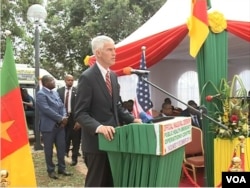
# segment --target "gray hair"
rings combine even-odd
[[[111,38],[107,36],[103,35],[99,36],[98,36],[92,39],[91,43],[92,49],[93,54],[95,55],[96,50],[101,49],[103,48],[105,43],[109,42],[114,43],[114,40]]]

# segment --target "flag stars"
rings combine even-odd
[[[11,138],[10,138],[8,133],[7,132],[8,128],[12,126],[11,125],[15,122],[13,121],[12,121],[2,122],[2,121],[0,122],[1,126],[1,139],[4,139],[8,141],[12,141]]]
[[[137,99],[139,104],[144,112],[147,112],[153,106],[151,101],[150,98],[149,87],[148,83],[144,81],[144,79],[147,80],[147,76],[145,75],[143,75],[139,77],[137,88]],[[140,62],[140,69],[143,70],[147,70],[146,62],[145,57],[145,51],[143,51],[142,54]]]

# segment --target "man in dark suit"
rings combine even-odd
[[[25,88],[21,88],[21,93],[23,102],[23,106],[25,111],[26,120],[27,122],[28,128],[34,131],[35,131],[34,127],[35,117],[35,102],[32,96],[30,96],[27,89]]]
[[[116,74],[109,69],[109,67],[115,64],[115,46],[114,42],[110,37],[104,36],[97,36],[92,41],[92,51],[95,56],[96,60],[94,65],[83,72],[80,77],[78,83],[75,110],[75,115],[76,121],[80,123],[82,132],[82,148],[84,155],[84,160],[88,170],[85,182],[86,187],[113,187],[113,181],[110,166],[106,152],[99,150],[98,141],[98,134],[103,134],[106,139],[110,141],[115,137],[115,127],[119,126],[119,122],[133,123],[141,123],[141,119],[136,119],[126,110],[122,106],[120,102],[119,86]]]
[[[81,135],[80,125],[74,120],[74,112],[76,93],[76,87],[73,87],[74,79],[75,78],[71,75],[66,75],[64,80],[65,82],[65,87],[62,87],[57,90],[58,93],[65,106],[67,113],[68,118],[68,122],[65,128],[65,137],[66,147],[65,152],[66,156],[68,156],[70,148],[72,141],[72,154],[71,158],[72,158],[71,166],[75,166],[76,165],[78,161],[79,149],[80,149]]]
[[[171,104],[172,103],[165,102],[162,104],[162,108],[160,112],[161,112],[159,115],[160,117],[173,116],[173,108]]]
[[[36,98],[36,104],[39,111],[39,117],[40,115],[39,123],[39,127],[43,138],[45,157],[46,164],[49,177],[54,179],[58,179],[55,173],[55,165],[53,162],[53,150],[54,144],[56,149],[58,162],[58,174],[61,174],[65,176],[73,175],[65,170],[66,168],[64,157],[65,151],[65,134],[64,127],[66,126],[68,119],[66,115],[66,111],[64,105],[59,96],[57,92],[53,90],[55,87],[55,81],[53,77],[49,75],[44,75],[41,80],[43,85],[42,89],[38,91]]]
[[[196,102],[192,100],[189,100],[188,103],[189,106],[194,107],[192,108],[188,107],[184,110],[181,112],[180,116],[184,116],[191,117],[192,119],[192,125],[202,129],[202,122],[200,118],[200,114],[193,109],[195,109],[199,110],[199,108]]]

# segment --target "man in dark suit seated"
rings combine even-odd
[[[170,98],[166,98],[165,97],[164,102],[163,104],[167,103],[171,105],[172,107],[172,116],[179,116],[182,111],[182,109],[178,107],[173,106],[172,103],[171,99]]]
[[[162,108],[160,112],[161,112],[159,115],[160,117],[173,116],[173,105],[172,107],[171,103],[165,102],[162,104]]]
[[[32,96],[30,96],[27,89],[25,88],[21,88],[21,93],[23,104],[24,109],[26,118],[26,120],[28,128],[34,131],[35,131],[34,127],[35,117],[35,102]]]
[[[187,107],[186,109],[181,112],[180,116],[182,116],[191,117],[192,119],[192,125],[198,127],[202,129],[202,125],[200,117],[200,115],[197,111],[193,110],[195,109],[199,110],[199,108],[196,102],[192,100],[189,100],[188,103],[189,107],[190,106],[194,108]]]

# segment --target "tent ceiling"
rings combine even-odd
[[[173,28],[186,23],[189,16],[190,16],[191,4],[191,0],[167,0],[165,4],[159,9],[160,10],[144,24],[134,32],[122,41],[116,45],[117,48],[145,38],[153,35]],[[246,22],[250,22],[250,0],[210,0],[212,7],[208,12],[217,11],[221,12],[224,16],[226,20],[242,21]],[[250,65],[250,43],[228,32],[228,59],[230,63],[235,63],[239,62],[244,63]],[[189,61],[195,61],[189,54],[189,39],[187,35],[182,42],[169,54],[164,58],[164,61],[168,60]]]
[[[248,62],[250,67],[250,43],[238,37],[235,37],[233,34],[229,33],[228,34],[228,59],[230,63],[246,63]],[[194,60],[189,54],[188,48],[189,46],[189,38],[187,35],[182,42],[174,49],[172,53],[165,57],[165,60],[175,60],[187,62],[188,61],[194,61]]]
[[[191,0],[167,0],[165,4],[144,24],[122,41],[116,45],[116,47],[123,46],[130,43],[144,38],[152,35],[175,27],[183,24],[187,23],[188,17],[190,16],[191,4]],[[209,11],[210,12],[214,11],[218,11],[222,13],[227,20],[243,21],[250,22],[250,0],[210,0],[212,7]]]

